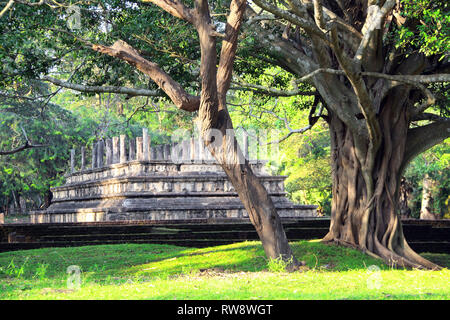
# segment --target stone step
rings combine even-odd
[[[199,219],[194,224],[192,220],[164,221],[125,221],[119,222],[97,223],[34,224],[0,225],[0,251],[5,251],[49,247],[74,246],[106,244],[125,243],[167,243],[185,246],[195,246],[199,247],[230,243],[246,240],[257,240],[258,238],[252,224],[246,219],[215,220]],[[403,221],[403,229],[409,244],[413,249],[419,252],[433,252],[450,253],[450,242],[448,230],[450,221]],[[286,234],[290,241],[305,239],[321,239],[328,231],[330,219],[282,219]],[[9,240],[17,242],[14,243],[5,243]]]
[[[255,230],[229,230],[207,231],[177,230],[164,230],[158,229],[148,233],[123,233],[73,234],[47,235],[40,237],[40,241],[48,242],[49,241],[90,241],[113,240],[146,240],[159,239],[163,240],[168,239],[192,239],[242,239],[255,240],[259,239]],[[328,232],[328,228],[302,228],[300,229],[293,229],[286,231],[286,234],[289,239],[305,239],[322,238]]]
[[[115,193],[103,194],[84,196],[76,196],[63,198],[53,199],[51,203],[65,202],[72,201],[95,200],[103,199],[106,200],[111,198],[114,199],[137,198],[167,198],[171,199],[176,198],[180,198],[180,199],[193,197],[195,198],[200,197],[204,198],[213,197],[224,197],[228,198],[232,197],[234,198],[238,196],[236,192],[220,192],[214,191],[212,192],[181,192],[177,193],[169,192],[133,192]],[[285,198],[288,192],[273,192],[269,196],[277,198],[275,197]]]

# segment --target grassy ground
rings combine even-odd
[[[261,245],[257,242],[245,242],[229,245],[198,249],[163,245],[141,244],[107,245],[71,248],[52,248],[0,253],[0,299],[222,299],[411,299],[450,299],[450,272],[448,268],[440,271],[396,270],[355,250],[333,246],[326,246],[314,240],[291,243],[296,256],[307,263],[307,267],[300,272],[286,273],[282,271],[283,265],[275,261],[267,262]],[[427,258],[450,268],[450,255],[424,254]],[[78,278],[82,284],[77,288]]]

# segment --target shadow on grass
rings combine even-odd
[[[12,261],[16,270],[23,269],[20,276],[24,279],[31,279],[36,278],[37,272],[45,266],[45,278],[67,278],[67,267],[71,265],[78,265],[84,274],[95,280],[100,280],[109,277],[163,277],[167,277],[196,272],[207,269],[217,269],[224,272],[253,272],[267,270],[267,259],[260,242],[256,241],[249,241],[227,245],[204,248],[195,248],[179,247],[171,245],[139,244],[106,245],[64,248],[48,248],[0,253],[0,282],[15,275],[7,270]],[[389,266],[356,250],[334,245],[326,245],[316,240],[292,242],[291,247],[297,259],[301,261],[305,261],[308,268],[330,272],[357,270],[364,270],[373,265],[377,266],[382,270],[388,270]],[[427,253],[424,257],[445,267],[450,267],[450,254],[431,254]]]
[[[446,268],[450,268],[450,254],[438,253],[420,253],[420,255],[432,262],[439,265],[440,266]]]

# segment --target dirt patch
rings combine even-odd
[[[47,288],[43,288],[41,291],[42,294],[57,293],[66,293],[64,294],[75,292],[75,290],[73,289],[59,289]]]

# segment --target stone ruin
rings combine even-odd
[[[71,149],[70,173],[66,175],[66,182],[63,186],[51,188],[53,196],[51,204],[45,211],[35,211],[30,213],[32,223],[38,223],[120,221],[173,220],[246,218],[249,217],[232,185],[220,166],[199,139],[192,138],[179,143],[151,146],[148,130],[144,128],[142,137],[131,139],[127,143],[125,135],[95,142],[92,148],[90,168],[86,163],[86,149],[81,147],[81,164],[77,170],[75,150]],[[271,176],[264,168],[266,161],[258,160],[249,160],[251,167],[262,182],[273,200],[280,217],[317,217],[316,205],[295,205],[287,199],[284,184],[285,176]],[[244,140],[243,152],[248,160],[248,136]]]

